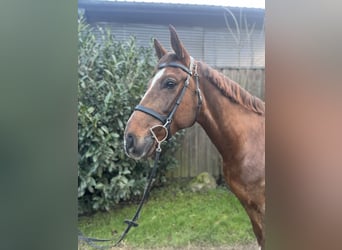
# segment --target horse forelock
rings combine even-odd
[[[244,89],[237,83],[223,74],[213,69],[205,63],[199,62],[200,68],[203,74],[214,86],[218,88],[223,95],[228,98],[233,102],[241,105],[247,109],[252,111],[260,115],[265,115],[265,103],[257,97],[252,95]]]
[[[185,65],[183,66],[189,67],[188,63],[184,61],[184,60],[180,58],[173,52],[169,52],[163,56],[158,62],[156,66],[156,70],[157,70],[159,65],[165,63],[175,62]]]

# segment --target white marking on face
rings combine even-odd
[[[162,76],[164,74],[165,68],[164,68],[160,70],[156,73],[156,74],[152,80],[150,87],[148,89],[144,95],[142,99],[143,100],[151,90],[156,83]]]
[[[148,142],[144,149],[144,150],[140,156],[137,156],[133,154],[132,153],[134,149],[132,148],[127,151],[126,146],[126,136],[124,138],[124,147],[126,155],[136,160],[138,160],[147,155],[149,151],[151,148],[153,141]],[[145,100],[144,99],[148,94],[154,86],[163,75],[165,71],[165,67],[157,72],[153,78],[151,83],[148,89],[144,95],[141,101]],[[132,113],[128,121],[127,122],[126,129],[128,125],[133,117]],[[143,138],[138,139],[138,140],[137,144],[142,143],[144,142],[138,141],[145,139]],[[125,133],[126,134],[126,130]]]

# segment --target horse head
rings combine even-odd
[[[173,52],[168,52],[160,43],[157,39],[154,39],[154,47],[159,61],[156,67],[155,73],[148,83],[148,88],[140,102],[135,109],[128,121],[125,129],[124,140],[125,150],[127,155],[135,159],[140,159],[151,155],[155,150],[159,142],[170,137],[179,130],[185,128],[192,126],[196,119],[201,101],[200,91],[199,90],[196,64],[195,60],[191,57],[180,40],[174,27],[170,25],[170,38]]]

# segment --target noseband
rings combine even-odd
[[[190,57],[191,60],[189,68],[181,64],[175,62],[163,63],[158,66],[158,69],[162,69],[168,67],[178,68],[182,70],[188,74],[181,91],[171,111],[168,115],[163,115],[149,108],[145,107],[141,105],[136,105],[135,110],[143,112],[151,116],[160,121],[164,125],[156,125],[150,129],[151,133],[158,143],[159,147],[161,142],[167,139],[171,139],[171,133],[170,128],[172,121],[174,115],[184,96],[185,92],[188,87],[190,82],[190,77],[193,75],[192,72],[193,67],[195,71],[194,74],[196,84],[196,88],[195,93],[196,91],[198,97],[198,101],[195,119],[193,123],[197,120],[197,116],[201,107],[202,103],[202,99],[201,92],[199,86],[199,76],[197,70],[197,64],[194,63],[194,58]],[[162,140],[158,140],[154,130],[154,129],[162,127],[165,131],[166,136]]]

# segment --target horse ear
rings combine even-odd
[[[159,59],[164,56],[167,52],[167,51],[160,43],[157,39],[154,39],[154,45],[155,49],[158,59]]]
[[[191,60],[188,58],[190,58],[189,54],[178,37],[177,33],[175,29],[172,25],[169,25],[169,27],[171,38],[171,44],[173,49],[178,57],[185,62],[187,63]]]

